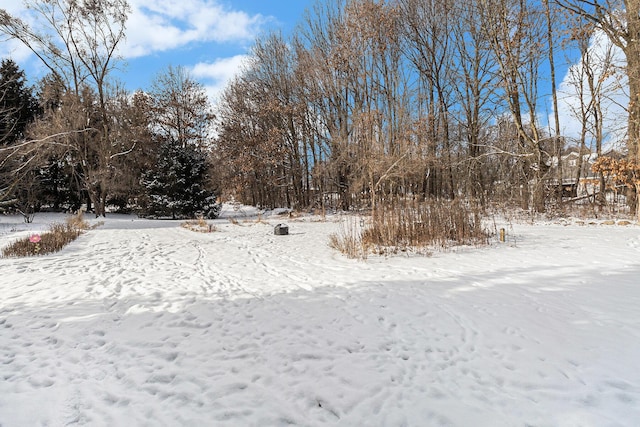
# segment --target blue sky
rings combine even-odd
[[[183,66],[190,70],[196,79],[206,86],[209,93],[214,96],[236,72],[243,57],[248,52],[256,37],[269,30],[279,30],[286,34],[290,33],[303,19],[305,9],[312,6],[316,0],[129,0],[132,11],[127,24],[127,38],[121,49],[125,64],[118,77],[131,90],[149,88],[154,77],[168,66]],[[36,81],[45,71],[35,57],[19,44],[10,42],[0,42],[0,57],[12,57],[26,72],[31,81]],[[26,11],[20,0],[0,0],[0,8],[29,21]]]

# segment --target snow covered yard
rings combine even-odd
[[[366,262],[349,260],[327,247],[328,235],[340,229],[337,221],[289,220],[290,236],[273,236],[275,217],[233,225],[224,218],[215,221],[218,232],[203,234],[182,229],[179,221],[153,221],[113,215],[58,254],[38,258],[0,259],[0,425],[4,427],[84,425],[99,426],[576,426],[637,426],[640,418],[640,226],[514,225],[507,243],[422,257],[369,258]],[[0,246],[47,227],[53,217],[39,214],[35,224],[23,225],[18,217],[0,217]]]

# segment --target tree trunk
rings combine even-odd
[[[636,199],[636,212],[637,220],[640,224],[640,196],[639,198],[640,192],[640,183],[636,183],[635,185]]]
[[[636,18],[632,20],[637,24],[633,28],[637,29],[634,33],[635,39],[629,43],[626,50],[627,66],[627,71],[629,84],[628,131],[628,141],[629,159],[637,165],[640,164],[640,18]],[[636,213],[638,221],[640,221],[640,184],[637,183],[634,185],[636,193]],[[640,3],[636,1],[631,2],[632,3]]]

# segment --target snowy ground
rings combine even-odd
[[[322,223],[317,217],[296,220],[267,217],[266,222],[215,220],[219,232],[204,234],[181,229],[178,222],[144,220],[115,215],[56,255],[24,259],[0,259],[0,426],[100,426],[638,426],[640,420],[640,226],[512,225],[507,243],[423,257],[370,258],[367,262],[348,260],[328,247],[328,235],[340,228],[334,217]],[[35,224],[25,225],[16,217],[0,217],[0,246],[45,228],[57,216],[37,215]],[[273,225],[287,221],[291,235],[273,236]]]

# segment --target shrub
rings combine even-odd
[[[84,212],[80,209],[77,214],[67,217],[66,224],[70,227],[74,229],[81,230],[89,230],[90,226],[89,222],[84,219]]]

